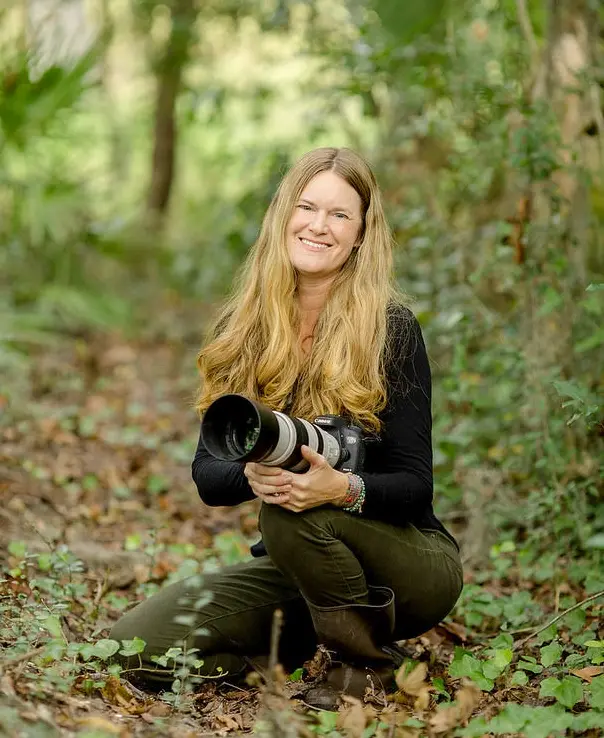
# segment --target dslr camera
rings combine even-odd
[[[323,415],[310,422],[300,418],[294,418],[238,394],[227,394],[214,401],[207,409],[203,417],[201,427],[202,439],[209,453],[218,459],[241,462],[257,462],[271,466],[278,466],[293,472],[302,473],[310,466],[301,453],[301,446],[306,445],[323,456],[332,467],[345,473],[353,473],[362,469],[365,455],[365,447],[361,428],[348,423],[344,417],[336,415]]]

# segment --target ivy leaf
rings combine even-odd
[[[556,691],[560,682],[556,677],[550,677],[543,680],[540,685],[539,697],[556,697]]]
[[[117,641],[110,639],[101,639],[94,644],[92,651],[94,656],[103,660],[107,660],[119,650],[119,644]]]
[[[563,649],[558,642],[553,642],[545,646],[540,649],[541,658],[541,662],[544,667],[547,668],[558,662],[562,654]]]
[[[513,675],[512,680],[512,685],[525,686],[529,680],[527,675],[524,671],[520,670],[516,670]]]
[[[558,702],[566,708],[571,709],[579,702],[583,699],[583,689],[581,680],[573,676],[568,676],[563,678],[557,690],[556,698]]]
[[[559,704],[567,708],[571,709],[579,702],[583,699],[583,689],[581,680],[573,676],[568,676],[560,680],[553,677],[546,679],[541,683],[539,697],[552,697],[556,699]]]
[[[59,618],[53,615],[47,615],[40,619],[42,625],[50,634],[53,638],[58,639],[64,639],[64,636]]]
[[[119,651],[120,655],[127,657],[133,656],[139,654],[143,652],[146,645],[146,642],[140,638],[136,637],[131,640],[122,640],[122,649]]]
[[[594,677],[587,688],[590,694],[590,704],[592,708],[599,710],[604,710],[604,675]]]
[[[521,670],[529,671],[536,674],[540,674],[543,670],[542,666],[527,660],[525,656],[525,660],[520,661],[518,664],[518,668],[523,669]]]

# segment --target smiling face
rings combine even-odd
[[[287,245],[292,264],[301,277],[323,280],[335,276],[347,260],[358,241],[363,222],[362,205],[358,192],[341,177],[332,171],[324,171],[313,177],[308,183],[295,203],[287,228]]]

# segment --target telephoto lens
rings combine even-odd
[[[336,467],[343,457],[349,457],[337,438],[318,425],[299,418],[293,418],[238,394],[227,394],[214,401],[206,410],[201,425],[202,439],[208,451],[218,459],[242,462],[259,462],[271,466],[278,466],[294,472],[304,472],[310,467],[301,453],[301,446],[306,445],[322,455],[332,467]]]

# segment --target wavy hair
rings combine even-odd
[[[252,247],[235,280],[232,293],[217,316],[198,355],[201,384],[196,407],[201,414],[216,399],[226,393],[239,393],[266,404],[273,409],[311,420],[318,415],[329,413],[343,415],[369,432],[380,432],[378,413],[387,405],[385,363],[389,352],[388,313],[392,305],[404,305],[404,300],[395,287],[392,258],[392,237],[385,217],[379,188],[369,166],[361,156],[348,148],[319,148],[306,153],[284,176],[266,212],[258,239]],[[286,229],[299,196],[312,178],[325,171],[333,171],[355,189],[361,198],[363,221],[358,244],[331,284],[329,295],[315,327],[312,349],[305,358],[299,350],[299,309],[296,297],[297,274],[290,260],[286,242]]]

